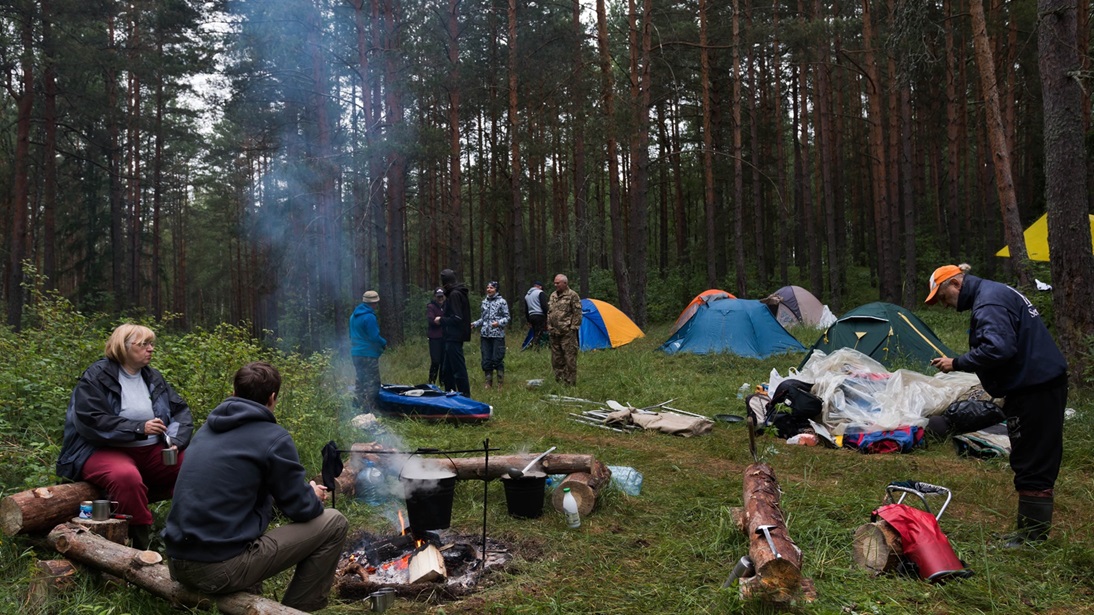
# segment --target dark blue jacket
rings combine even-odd
[[[386,339],[381,336],[375,312],[369,305],[362,302],[358,304],[350,319],[349,324],[351,343],[351,356],[379,358],[387,345]]]
[[[995,397],[1003,397],[1012,392],[1043,384],[1065,375],[1067,371],[1066,361],[1040,317],[1037,308],[1020,292],[1004,284],[966,274],[958,298],[957,311],[971,310],[968,352],[954,359],[953,368],[960,371],[975,372],[987,392]]]
[[[104,357],[90,366],[82,375],[71,395],[66,414],[62,447],[56,466],[56,475],[74,481],[82,480],[82,469],[88,458],[98,449],[116,443],[126,443],[149,438],[144,432],[145,421],[128,419],[121,416],[121,389],[118,377],[121,366],[114,361]],[[167,425],[167,433],[180,450],[187,448],[193,431],[193,420],[188,405],[166,382],[160,372],[147,366],[140,371],[143,380],[149,387],[154,415]]]
[[[443,339],[447,342],[466,342],[471,340],[471,326],[472,320],[467,286],[459,283],[445,286],[446,299],[440,325],[444,328]]]
[[[172,558],[203,562],[220,562],[238,555],[265,532],[271,521],[274,503],[286,517],[296,522],[305,522],[322,515],[324,506],[312,489],[292,438],[284,428],[277,424],[273,413],[266,406],[238,397],[229,397],[211,412],[205,424],[197,433],[178,476],[164,534],[167,555]]]

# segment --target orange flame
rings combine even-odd
[[[400,524],[400,535],[406,534],[406,527],[403,515],[401,509],[397,511],[399,524]]]

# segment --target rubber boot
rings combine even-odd
[[[492,372],[486,371],[484,374],[485,385],[484,386],[485,389],[489,389],[492,387],[493,377]]]
[[[141,551],[148,550],[151,542],[151,532],[152,526],[146,525],[130,525],[128,531],[132,547],[133,548]]]
[[[1042,542],[1047,539],[1051,526],[1054,505],[1052,497],[1039,497],[1020,495],[1019,500],[1016,527],[1016,531],[1006,536],[1004,547],[1009,548],[1017,548],[1029,544]]]
[[[497,389],[502,390],[504,382],[504,370],[498,368],[497,372]]]

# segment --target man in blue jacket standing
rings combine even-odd
[[[1067,363],[1033,304],[1017,290],[1004,284],[968,275],[969,265],[938,267],[930,278],[930,292],[925,303],[936,303],[961,311],[971,310],[969,333],[969,352],[955,358],[943,357],[932,360],[932,365],[946,373],[953,371],[976,372],[986,392],[996,398],[1005,398],[1004,408],[1011,445],[1010,463],[1015,474],[1014,483],[1018,496],[1017,531],[1005,537],[1007,548],[1042,542],[1049,536],[1054,504],[1054,486],[1062,461],[1064,414],[1068,389]]]
[[[349,325],[351,341],[351,355],[356,374],[355,406],[359,412],[373,412],[376,408],[376,402],[380,386],[379,359],[387,344],[386,340],[381,336],[375,311],[380,299],[377,291],[369,290],[363,294],[362,301],[356,308],[350,318]]]
[[[349,523],[339,511],[323,507],[328,495],[326,488],[308,480],[291,435],[277,423],[273,412],[281,384],[280,373],[269,363],[254,362],[235,372],[233,394],[213,410],[189,447],[186,464],[182,464],[164,534],[171,578],[194,590],[213,595],[258,588],[263,581],[295,565],[294,574],[281,603],[308,613],[326,606]],[[290,522],[268,531],[275,505]]]

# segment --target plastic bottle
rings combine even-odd
[[[745,396],[751,394],[752,385],[746,382],[745,381],[737,391],[737,399],[744,399]]]
[[[581,523],[580,516],[576,499],[572,494],[569,487],[564,488],[563,508],[566,518],[567,524],[569,528],[578,528]]]
[[[356,484],[357,500],[371,506],[376,506],[380,505],[382,500],[381,491],[383,488],[383,479],[381,471],[377,468],[373,462],[370,460],[366,462],[364,469],[359,472]]]

